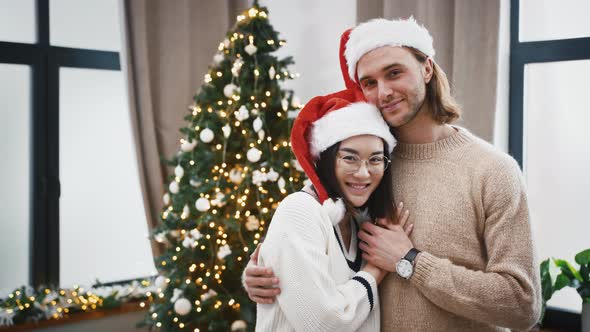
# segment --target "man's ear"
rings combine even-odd
[[[423,78],[425,83],[428,84],[432,78],[434,70],[434,63],[431,57],[427,58],[422,67],[423,74]]]

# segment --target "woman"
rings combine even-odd
[[[290,195],[282,201],[273,218],[258,258],[258,264],[272,269],[281,282],[281,293],[274,304],[258,304],[256,331],[379,331],[380,323],[377,287],[385,275],[384,271],[370,264],[363,265],[357,237],[360,222],[385,218],[391,221],[396,214],[392,206],[382,203],[393,201],[388,157],[396,142],[376,107],[364,102],[356,103],[353,91],[342,91],[334,94],[312,99],[300,113],[293,127],[291,141],[294,153],[312,183],[301,191]],[[404,225],[408,215],[404,213],[399,222]]]

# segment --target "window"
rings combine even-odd
[[[0,4],[0,129],[5,137],[0,144],[2,156],[0,200],[7,205],[0,212],[0,239],[3,245],[0,261],[7,264],[0,275],[0,289],[12,290],[24,284],[70,287],[74,284],[91,285],[97,278],[102,282],[113,282],[153,275],[154,270],[139,180],[139,175],[127,101],[125,78],[120,68],[121,30],[119,0],[2,0]]]
[[[541,261],[551,256],[572,261],[576,253],[589,247],[587,236],[590,232],[585,206],[590,195],[590,176],[587,172],[590,167],[590,132],[588,125],[590,118],[590,105],[586,102],[587,89],[587,78],[590,73],[590,27],[586,18],[590,5],[586,0],[561,2],[555,1],[511,0],[511,53],[509,150],[522,166],[528,191],[536,249]],[[581,299],[574,289],[565,289],[555,294],[547,305],[554,308],[579,313],[581,309]]]

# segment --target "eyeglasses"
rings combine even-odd
[[[367,160],[359,158],[357,155],[348,154],[338,155],[338,161],[344,172],[348,174],[352,174],[358,172],[361,168],[364,163],[366,163],[367,170],[372,173],[380,173],[386,170],[390,163],[390,159],[384,156],[372,156]]]

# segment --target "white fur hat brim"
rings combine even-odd
[[[357,83],[356,70],[357,64],[361,57],[367,53],[377,48],[385,46],[406,46],[414,48],[433,58],[435,54],[432,37],[425,27],[417,23],[413,17],[406,19],[391,20],[383,19],[374,19],[359,25],[352,30],[348,41],[346,44],[345,54],[350,78]]]
[[[373,135],[381,138],[387,143],[390,155],[396,144],[396,140],[390,132],[388,124],[385,122],[376,106],[365,102],[356,102],[348,105],[344,107],[330,112],[314,122],[311,132],[310,152],[313,158],[317,159],[321,153],[334,144],[350,137],[361,135]]]

